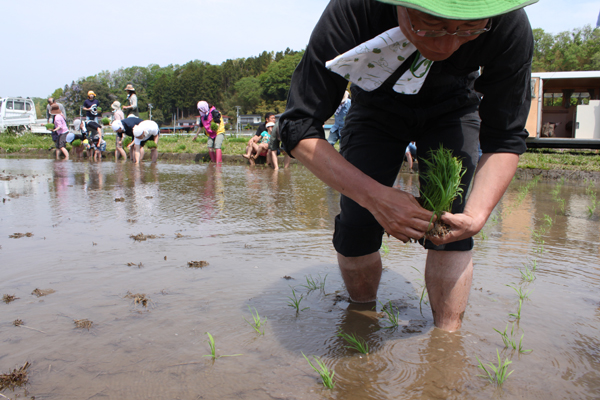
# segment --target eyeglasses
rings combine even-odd
[[[423,37],[441,37],[447,35],[457,36],[461,37],[465,37],[479,35],[486,32],[490,30],[492,25],[492,19],[490,18],[484,28],[465,30],[457,30],[452,33],[448,32],[446,29],[438,30],[426,30],[428,29],[419,30],[415,29],[415,28],[410,17],[410,14],[407,10],[407,14],[411,27],[412,31],[418,36]]]

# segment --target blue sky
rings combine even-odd
[[[313,27],[327,4],[327,0],[183,0],[120,0],[89,1],[73,0],[30,0],[26,2],[4,1],[1,5],[3,39],[0,45],[0,96],[46,97],[56,89],[81,77],[93,75],[103,70],[115,71],[119,67],[180,64],[196,59],[219,64],[227,59],[255,56],[264,51],[283,51],[287,46],[297,51],[305,47]],[[533,28],[541,28],[550,33],[556,33],[590,24],[595,26],[600,10],[600,3],[596,0],[542,0],[536,4],[526,8]]]

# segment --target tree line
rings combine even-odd
[[[197,115],[196,104],[199,100],[205,100],[214,105],[225,115],[235,118],[237,105],[241,107],[240,114],[263,114],[268,111],[279,113],[284,111],[292,73],[304,54],[304,50],[296,52],[288,48],[284,51],[274,52],[264,51],[256,57],[229,59],[217,66],[197,59],[182,65],[169,65],[164,67],[154,64],[144,67],[135,66],[114,71],[103,71],[93,76],[79,79],[57,90],[51,95],[64,105],[70,118],[77,116],[89,90],[93,90],[105,111],[109,111],[113,101],[119,100],[123,105],[127,105],[125,87],[129,82],[136,88],[140,112],[147,112],[149,103],[153,105],[152,116],[159,124],[171,123],[173,118],[183,118]],[[554,35],[538,28],[533,30],[535,46],[532,67],[533,72],[600,70],[600,29],[588,25]],[[45,104],[39,109],[45,110]]]

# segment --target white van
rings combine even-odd
[[[14,127],[20,130],[31,129],[31,126],[36,123],[36,110],[34,102],[30,99],[7,97],[9,98],[0,98],[0,133],[9,127]]]

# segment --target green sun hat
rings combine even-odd
[[[478,20],[493,17],[498,15],[505,14],[535,3],[539,0],[378,0],[385,3],[412,8],[437,17],[456,20]]]

